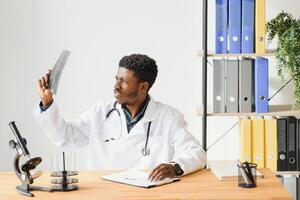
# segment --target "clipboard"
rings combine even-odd
[[[167,178],[161,181],[154,182],[148,181],[148,177],[149,173],[137,170],[128,170],[130,171],[119,172],[121,173],[116,173],[109,175],[101,176],[100,178],[104,180],[110,181],[123,184],[145,188],[149,188],[158,186],[175,182],[181,180],[178,178]]]

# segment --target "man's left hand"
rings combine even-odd
[[[151,181],[160,181],[166,178],[174,178],[176,174],[175,171],[175,170],[172,164],[164,163],[157,166],[157,167],[153,169],[149,175],[148,180]]]

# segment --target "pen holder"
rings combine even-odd
[[[248,188],[253,188],[257,186],[256,182],[257,172],[257,164],[245,162],[243,163],[238,164],[238,185],[239,187]]]

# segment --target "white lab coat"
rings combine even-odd
[[[115,105],[121,115],[120,119],[116,113],[110,117],[112,118],[103,123],[106,118],[106,115],[113,107],[115,100],[111,100],[104,103],[95,104],[91,109],[82,114],[78,120],[67,122],[60,116],[58,108],[54,101],[50,107],[42,113],[38,104],[34,110],[34,115],[38,123],[41,127],[53,141],[57,145],[61,147],[78,147],[88,145],[88,155],[87,170],[120,169],[152,169],[161,163],[167,163],[171,161],[177,162],[184,171],[184,175],[202,168],[206,165],[206,154],[198,142],[186,129],[187,125],[181,113],[176,109],[172,107],[156,101],[151,97],[143,118],[134,126],[128,135],[125,115],[120,104]],[[145,146],[146,136],[149,121],[152,122],[149,134],[148,147],[151,153],[147,156],[142,156],[142,150]],[[104,127],[117,127],[118,131],[107,131]],[[113,141],[105,142],[105,140],[111,136],[117,139]]]

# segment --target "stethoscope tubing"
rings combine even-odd
[[[142,155],[144,156],[148,156],[150,153],[150,149],[148,147],[149,133],[150,135],[151,123],[153,122],[149,121],[147,131],[146,139],[144,148],[142,150]],[[113,111],[116,111],[117,112],[119,117],[121,117],[119,110],[116,108],[117,102],[118,101],[115,101],[112,109],[110,109],[108,113],[106,115],[106,119],[109,118],[109,117]],[[111,140],[107,139],[105,140],[104,141],[104,142],[108,142]],[[116,139],[111,138],[112,141]]]

